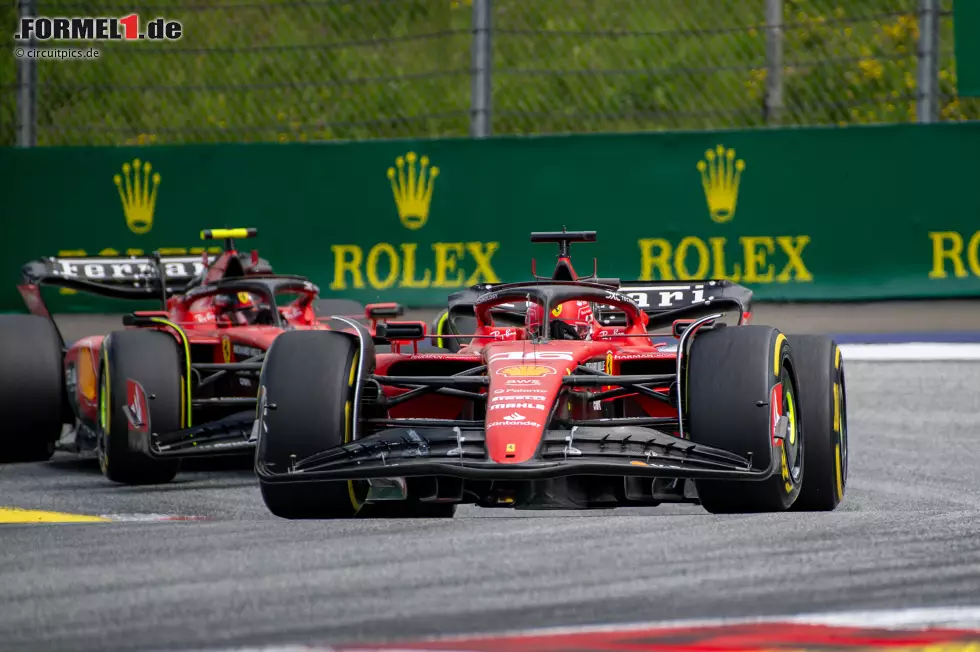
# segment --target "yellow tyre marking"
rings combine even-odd
[[[773,375],[778,377],[779,373],[780,359],[782,345],[786,339],[785,335],[779,332],[775,344],[773,368]]]
[[[345,404],[345,432],[344,443],[351,441],[352,431],[352,401],[348,400]],[[347,480],[349,498],[356,514],[362,506],[361,502],[357,499],[355,488],[352,480]],[[351,363],[351,368],[348,385],[349,389],[353,388],[356,378],[359,356],[359,351],[355,353]]]
[[[183,345],[185,355],[186,367],[186,375],[182,381],[182,392],[186,397],[187,410],[182,407],[181,416],[181,420],[184,428],[191,428],[191,419],[192,393],[190,380],[191,378],[191,353],[188,338],[182,329],[177,325],[169,320],[162,318],[153,317],[150,321],[162,324],[171,328],[176,332]]]
[[[836,483],[838,500],[840,502],[843,498],[842,462],[840,444],[837,444],[835,448]]]
[[[840,368],[841,358],[841,350],[837,347],[835,347],[836,352],[835,355],[835,368],[838,369]]]
[[[100,404],[100,409],[101,425],[103,432],[103,445],[102,458],[100,461],[100,468],[104,475],[107,473],[109,464],[109,441],[111,425],[111,417],[112,407],[110,391],[111,383],[107,348],[103,342],[102,354],[103,352],[103,394]]]
[[[444,327],[448,320],[449,313],[447,312],[442,315],[437,323],[436,332],[437,335],[442,335],[444,332]],[[436,339],[437,346],[440,348],[444,348],[443,339],[440,337]]]
[[[26,509],[11,507],[0,507],[0,524],[47,523],[60,523],[111,522],[111,519],[95,516]]]

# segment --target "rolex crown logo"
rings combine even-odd
[[[396,158],[396,168],[389,168],[387,172],[391,185],[400,220],[405,227],[412,230],[420,229],[427,221],[433,192],[434,182],[439,173],[439,168],[434,166],[429,169],[429,158],[423,155],[419,161],[415,152],[409,152],[403,157]],[[416,165],[417,159],[420,165]]]
[[[144,234],[150,231],[152,227],[158,187],[162,176],[158,173],[151,174],[152,167],[149,162],[142,162],[138,159],[134,159],[131,164],[127,162],[122,165],[122,175],[118,174],[114,175],[113,180],[119,192],[127,225],[132,232],[139,234]]]
[[[712,220],[718,223],[724,223],[730,221],[735,215],[741,174],[745,167],[745,161],[740,159],[736,160],[736,151],[730,148],[726,150],[724,146],[719,145],[713,150],[706,150],[705,159],[698,162],[697,167],[701,175],[703,188],[709,211]]]

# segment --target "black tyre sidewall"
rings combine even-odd
[[[772,445],[770,400],[773,388],[785,375],[790,382],[797,408],[797,435],[805,443],[805,412],[800,408],[799,383],[794,373],[793,354],[788,339],[776,329],[768,326],[740,326],[709,331],[695,335],[688,362],[686,387],[689,437],[694,442],[723,449],[745,457],[751,451],[754,469],[774,466],[775,472],[770,478],[760,481],[718,481],[698,480],[696,484],[703,508],[711,512],[724,513],[784,511],[793,505],[799,494],[805,473],[805,444],[801,444],[804,467],[799,477],[787,480],[783,468],[782,450]],[[773,464],[773,454],[778,456]]]
[[[5,421],[4,431],[0,436],[0,462],[31,461],[42,461],[50,458],[63,427],[62,418],[65,395],[62,343],[54,324],[48,319],[34,315],[0,315],[0,411]]]
[[[794,505],[794,510],[807,511],[829,511],[835,509],[843,499],[846,489],[846,408],[843,359],[836,343],[824,335],[793,335],[788,337],[794,352],[794,358],[801,387],[801,402],[807,425],[806,449],[804,459],[804,481],[800,496]],[[838,395],[840,399],[840,414],[836,415]]]
[[[149,457],[150,432],[163,433],[171,432],[181,429],[181,405],[184,382],[181,371],[182,358],[176,339],[168,333],[148,330],[113,331],[103,342],[99,379],[99,407],[105,400],[108,411],[108,430],[102,421],[101,413],[98,426],[100,465],[105,476],[112,481],[134,485],[166,483],[173,479],[179,469],[179,460],[161,460]],[[128,400],[127,384],[130,379],[139,383],[146,394],[149,417],[149,432],[145,434],[130,432],[129,421],[124,410]],[[102,396],[108,386],[108,398]]]
[[[290,331],[277,337],[266,356],[260,378],[260,389],[268,405],[275,406],[265,411],[260,425],[256,453],[256,463],[275,473],[285,473],[291,463],[344,443],[353,436],[354,390],[358,381],[359,343],[356,337],[343,333],[327,331]],[[367,488],[361,482],[271,482],[261,481],[263,500],[272,513],[285,518],[347,518],[357,515]],[[373,357],[367,365],[373,372]]]

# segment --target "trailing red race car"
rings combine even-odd
[[[751,291],[727,281],[710,280],[693,283],[630,283],[576,275],[569,256],[570,242],[595,241],[595,232],[532,233],[533,242],[558,242],[561,250],[553,277],[519,283],[477,286],[453,295],[436,335],[427,335],[423,326],[387,324],[401,336],[463,341],[455,352],[405,356],[375,351],[370,332],[288,332],[277,338],[265,358],[259,382],[256,467],[264,500],[271,513],[288,518],[346,518],[360,515],[452,516],[457,504],[517,508],[604,508],[691,501],[714,513],[834,509],[844,497],[847,468],[846,402],[841,351],[828,337],[784,334],[770,326],[751,325]]]
[[[113,481],[134,484],[167,482],[175,476],[183,457],[254,453],[249,439],[255,418],[258,377],[264,354],[277,336],[285,331],[365,328],[374,334],[377,321],[402,314],[398,304],[373,304],[365,308],[353,301],[318,299],[318,287],[304,277],[273,274],[270,265],[255,253],[238,253],[233,238],[255,237],[255,229],[203,230],[202,239],[225,239],[225,251],[214,259],[181,257],[125,258],[48,258],[25,265],[20,290],[33,315],[0,315],[0,397],[7,425],[0,460],[42,460],[51,457],[56,446],[78,452],[95,451],[104,474]],[[83,338],[66,347],[42,299],[40,288],[48,284],[122,299],[162,299],[165,310],[137,312],[122,318],[127,329]]]

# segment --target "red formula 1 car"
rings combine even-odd
[[[847,463],[846,408],[841,350],[827,337],[786,335],[770,326],[749,325],[751,291],[727,281],[629,283],[576,275],[568,255],[571,241],[595,241],[595,232],[532,233],[532,241],[560,243],[560,254],[554,276],[529,282],[475,287],[451,296],[447,316],[435,336],[418,326],[413,336],[463,340],[456,352],[409,355],[376,352],[369,332],[285,332],[267,352],[259,382],[256,466],[265,503],[272,513],[286,518],[345,518],[359,515],[452,516],[457,504],[518,508],[605,508],[691,501],[714,513],[834,509],[844,497]],[[411,328],[389,322],[386,328]]]
[[[132,484],[157,483],[172,480],[183,457],[254,453],[249,439],[255,416],[259,371],[267,348],[283,331],[367,328],[373,334],[378,320],[402,314],[398,304],[373,304],[365,308],[353,301],[318,299],[318,287],[304,277],[273,274],[270,266],[255,253],[238,253],[232,238],[255,237],[255,229],[220,229],[201,232],[204,239],[225,239],[225,252],[214,258],[135,258],[45,259],[25,265],[20,290],[33,315],[0,315],[0,399],[8,428],[0,452],[0,460],[42,460],[50,457],[56,446],[78,452],[95,451],[104,474],[113,481]],[[54,285],[119,298],[162,298],[165,310],[137,312],[122,318],[127,329],[83,338],[66,347],[43,302],[40,287]]]

